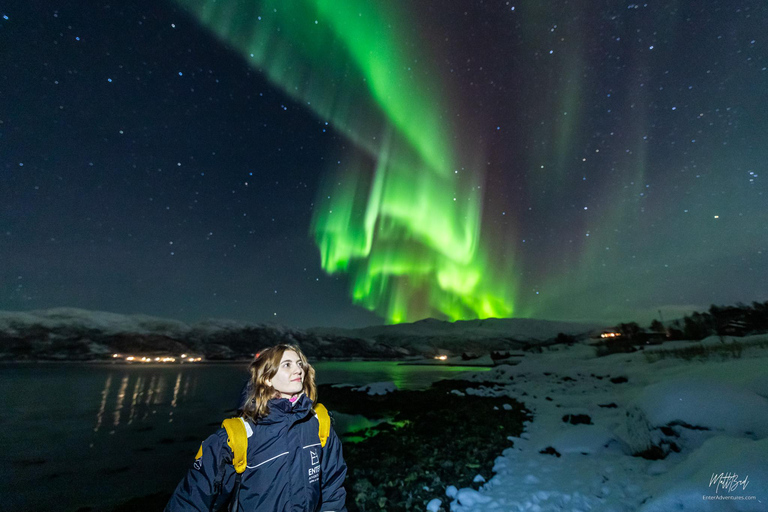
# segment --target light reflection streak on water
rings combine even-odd
[[[145,410],[144,415],[142,417],[142,421],[148,417],[150,410],[150,405],[152,404],[152,400],[154,396],[156,383],[158,378],[157,375],[153,375],[149,383],[145,404],[147,406]]]
[[[123,378],[118,392],[115,408],[113,426],[119,426],[122,409],[127,387],[128,385],[129,377],[126,373]]]
[[[161,374],[158,379],[158,381],[155,387],[153,405],[158,405],[162,404],[163,400],[163,394],[166,388],[166,376],[163,374]]]
[[[132,423],[135,416],[136,406],[141,397],[143,382],[143,377],[139,376],[136,381],[133,391],[130,411],[128,424]]]
[[[97,412],[96,424],[94,428],[94,432],[98,432],[102,423],[103,417],[106,407],[107,398],[111,385],[112,378],[112,374],[110,373],[107,378],[104,388],[102,392],[102,397],[100,407],[98,413]]]
[[[173,416],[174,410],[177,406],[178,396],[181,384],[182,374],[183,373],[179,372],[175,383],[174,388],[173,395],[171,403],[171,409],[169,415],[169,422],[173,422]]]
[[[150,380],[149,385],[147,389],[147,394],[145,404],[148,406],[152,404],[152,400],[154,396],[155,388],[157,380],[157,375],[153,375]]]

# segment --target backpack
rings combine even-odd
[[[239,506],[239,493],[242,474],[247,466],[247,458],[248,436],[243,417],[234,417],[223,420],[222,427],[226,430],[228,438],[227,443],[234,454],[231,463],[234,467],[236,474],[234,487],[228,499],[228,505],[226,509],[230,512],[237,512],[241,510]],[[315,404],[314,411],[319,423],[319,436],[322,448],[324,447],[330,434],[331,420],[327,409],[321,404]],[[211,503],[212,511],[221,492],[225,468],[229,463],[222,456],[213,485],[213,498]],[[202,444],[196,458],[202,457]]]

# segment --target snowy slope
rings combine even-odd
[[[107,334],[132,333],[150,333],[177,336],[186,334],[191,330],[188,325],[179,321],[142,315],[124,315],[106,312],[85,310],[76,308],[52,308],[52,309],[23,312],[0,311],[0,332],[12,335],[30,328],[37,328],[51,330],[66,328],[98,331]]]
[[[500,447],[493,475],[480,475],[488,480],[479,490],[447,488],[443,508],[455,511],[628,511],[657,512],[674,510],[695,511],[768,511],[768,348],[768,334],[744,339],[742,343],[762,343],[763,347],[747,346],[740,359],[690,362],[668,358],[650,364],[642,352],[595,358],[593,349],[581,344],[555,352],[527,355],[518,366],[503,366],[470,377],[470,381],[495,383],[459,390],[467,393],[512,397],[526,405],[535,415],[520,438],[510,438],[512,447]],[[664,459],[652,460],[630,455],[654,445],[668,454]]]
[[[259,348],[280,343],[299,343],[309,355],[316,357],[360,357],[390,359],[404,356],[396,348],[372,345],[368,340],[338,337],[319,337],[300,330],[278,325],[245,323],[222,319],[209,319],[189,325],[179,321],[142,315],[125,315],[72,308],[56,308],[26,312],[14,312],[0,311],[0,360],[88,360],[109,358],[112,353],[128,353],[141,354],[154,351],[170,354],[193,351],[211,359],[250,358]]]

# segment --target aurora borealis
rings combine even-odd
[[[512,278],[487,265],[480,239],[481,196],[477,186],[483,175],[474,168],[458,176],[459,164],[453,150],[453,136],[443,120],[439,84],[430,84],[407,64],[420,54],[406,33],[389,27],[401,25],[406,16],[385,11],[392,5],[342,0],[287,3],[279,1],[243,4],[236,1],[178,1],[227,43],[238,49],[247,63],[264,70],[273,83],[308,107],[354,143],[352,164],[333,172],[319,199],[312,223],[325,272],[349,272],[352,280],[352,299],[395,323],[442,315],[452,320],[512,316]],[[430,56],[418,59],[430,63]]]
[[[2,227],[0,309],[17,310],[69,306],[191,319],[221,317],[299,325],[360,325],[435,317],[449,320],[513,316],[563,320],[648,321],[661,311],[667,319],[700,307],[768,298],[768,223],[764,179],[768,130],[768,53],[762,37],[768,14],[762,3],[619,4],[586,2],[406,2],[189,0],[85,7],[46,1],[35,7],[14,1],[0,15],[4,65],[0,137],[3,148]]]

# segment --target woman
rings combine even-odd
[[[337,512],[346,511],[344,482],[346,471],[340,441],[332,428],[325,444],[321,446],[318,420],[313,411],[313,403],[316,399],[315,371],[299,348],[292,345],[277,345],[261,352],[250,366],[250,378],[246,403],[243,409],[243,420],[247,434],[247,465],[238,479],[232,462],[233,456],[226,430],[222,428],[203,442],[193,465],[177,488],[166,507],[166,512],[218,510],[232,499],[237,511],[284,511]]]

